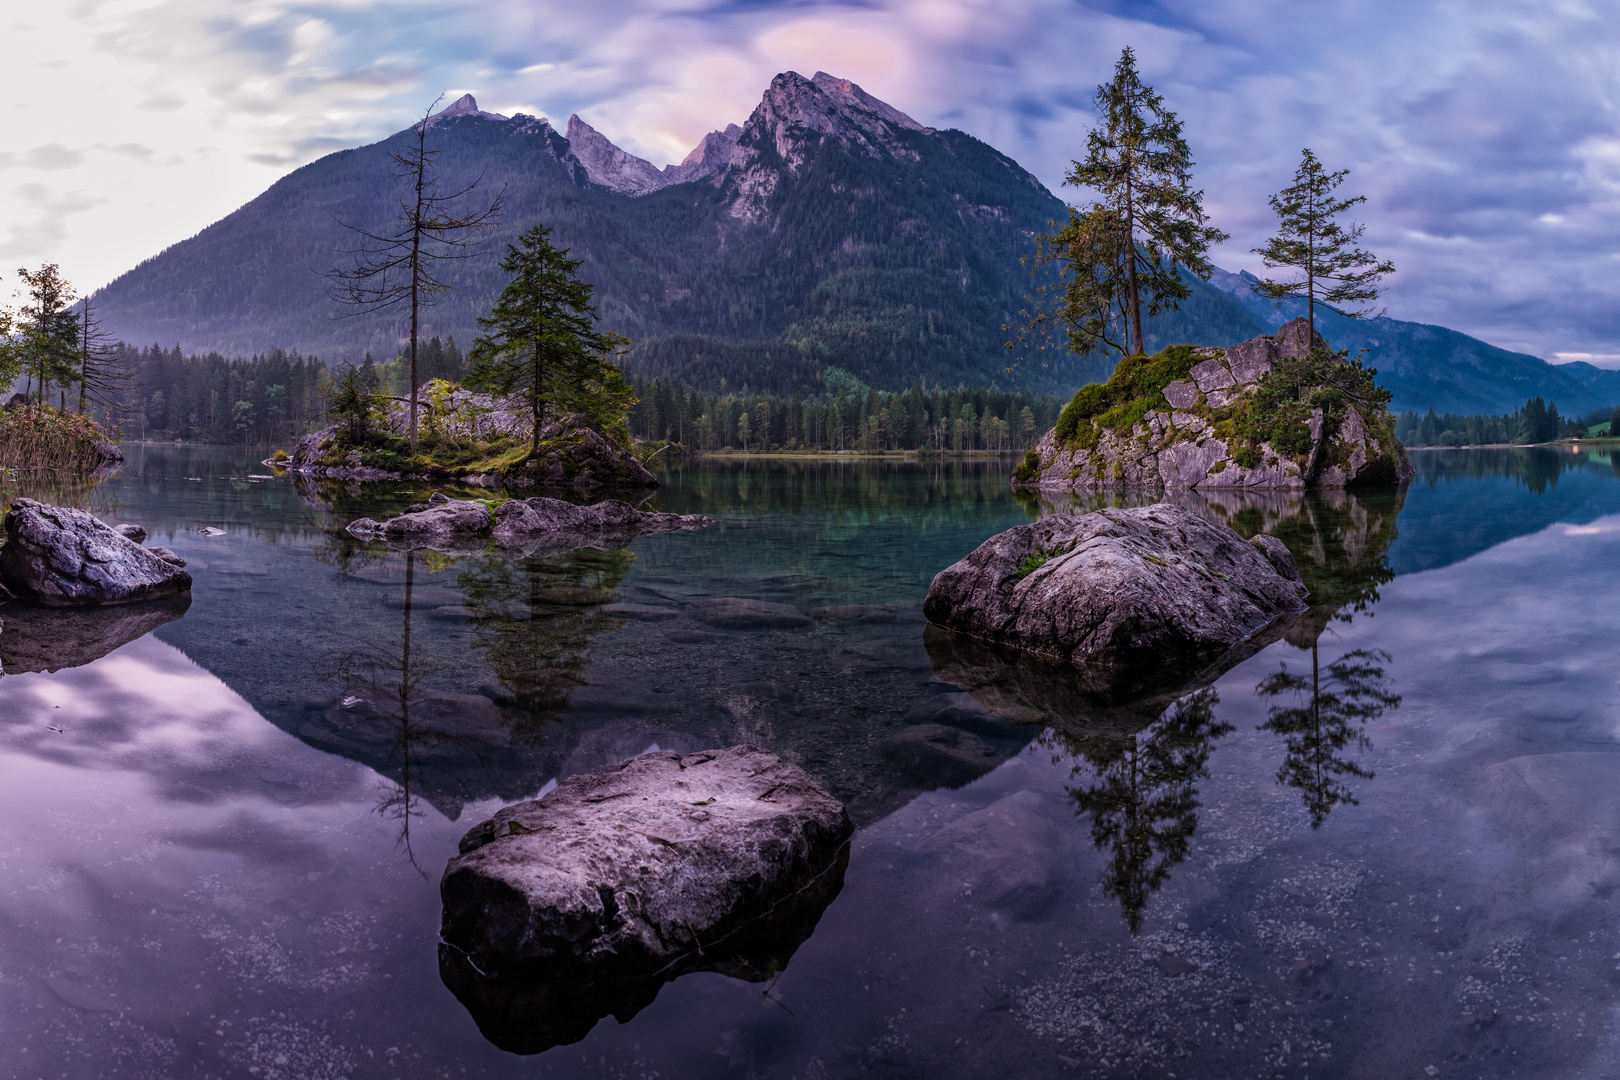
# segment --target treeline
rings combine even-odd
[[[287,443],[327,423],[328,386],[334,374],[320,358],[275,348],[248,358],[227,358],[217,353],[185,356],[177,346],[166,350],[156,345],[143,348],[122,344],[117,346],[117,365],[124,378],[120,390],[94,411],[104,424],[119,426],[124,437],[143,440],[230,444]],[[465,359],[452,337],[445,343],[435,336],[419,348],[418,370],[421,383],[437,377],[457,382],[465,373]],[[407,361],[400,357],[377,364],[368,356],[361,365],[369,384],[395,396],[405,394]]]
[[[908,391],[893,393],[870,388],[845,375],[844,381],[816,397],[701,393],[659,378],[634,380],[637,403],[630,412],[631,433],[643,439],[671,441],[702,452],[843,451],[873,452],[926,449],[939,451],[1022,450],[1033,446],[1055,422],[1065,398],[993,390],[926,388],[917,380]]]
[[[1545,443],[1565,438],[1583,436],[1593,426],[1612,419],[1608,410],[1599,410],[1579,418],[1561,416],[1555,403],[1548,403],[1538,396],[1529,399],[1524,406],[1510,414],[1488,415],[1436,414],[1432,409],[1422,415],[1410,410],[1397,416],[1396,435],[1405,445],[1423,447]],[[1620,424],[1620,407],[1613,413],[1613,421]]]

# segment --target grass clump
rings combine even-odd
[[[1036,552],[1028,556],[1021,562],[1018,570],[1015,575],[1015,580],[1022,580],[1046,564],[1054,555],[1038,550]]]
[[[0,468],[21,471],[43,470],[77,472],[90,472],[112,459],[105,449],[113,443],[106,431],[89,415],[70,411],[60,411],[47,405],[28,405],[0,412]]]

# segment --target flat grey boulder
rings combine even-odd
[[[590,546],[619,546],[640,535],[702,528],[711,522],[704,516],[642,512],[624,502],[610,499],[584,507],[549,497],[502,501],[454,500],[437,493],[427,503],[413,506],[405,513],[383,522],[364,517],[349,524],[347,531],[362,539],[384,541],[395,547],[455,549],[494,543],[506,548],[528,550],[544,547],[562,549]]]
[[[1285,546],[1277,542],[1264,548],[1179,506],[1162,504],[1136,509],[1107,509],[1079,516],[1054,516],[998,534],[933,579],[923,610],[934,625],[986,642],[1073,665],[1082,690],[1115,698],[1146,692],[1201,670],[1282,620],[1305,610],[1307,594]]]
[[[189,592],[193,580],[188,572],[145,549],[85,511],[46,505],[29,498],[15,499],[4,520],[5,543],[0,548],[0,583],[19,599],[47,607],[70,608],[142,602]]]
[[[753,746],[737,746],[694,754],[652,752],[607,769],[567,779],[543,799],[507,807],[466,834],[441,879],[442,938],[490,978],[537,974],[583,982],[648,974],[716,942],[830,869],[854,829],[842,804],[799,768]]]

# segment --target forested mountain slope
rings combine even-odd
[[[829,365],[879,388],[904,389],[914,380],[1044,391],[1070,389],[1112,366],[1072,359],[1053,367],[1027,362],[1010,373],[1002,328],[1021,307],[1031,281],[1020,260],[1031,251],[1028,235],[1064,213],[1064,205],[1011,159],[962,132],[927,129],[844,79],[786,73],[776,78],[745,125],[711,133],[683,164],[660,170],[620,150],[576,117],[568,124],[573,143],[544,119],[479,112],[469,96],[435,118],[428,133],[444,191],[482,179],[467,206],[504,189],[507,213],[485,256],[453,265],[445,275],[457,288],[426,311],[423,331],[469,343],[502,282],[496,263],[504,245],[537,221],[556,227],[555,239],[586,259],[583,273],[596,284],[605,324],[636,342],[631,367],[700,388],[816,392]],[[394,355],[406,325],[400,312],[350,318],[328,298],[322,271],[343,263],[356,238],[341,223],[384,232],[399,210],[389,155],[412,137],[404,131],[378,144],[332,154],[294,172],[233,214],[113,281],[97,297],[106,329],[128,341],[240,356],[276,346],[318,355],[330,363]],[[1215,290],[1202,288],[1185,312],[1157,321],[1156,336],[1227,343],[1259,332],[1250,316]]]
[[[1369,364],[1379,370],[1379,383],[1393,393],[1392,409],[1400,411],[1503,414],[1512,412],[1536,395],[1555,405],[1566,415],[1576,415],[1620,403],[1620,372],[1604,370],[1589,364],[1552,365],[1537,357],[1502,349],[1448,328],[1387,318],[1352,320],[1317,307],[1317,327],[1336,349],[1367,350]],[[1252,292],[1253,275],[1217,271],[1211,282],[1243,307],[1269,331],[1306,312],[1305,301],[1274,302]]]

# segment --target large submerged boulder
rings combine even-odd
[[[1302,317],[1285,324],[1272,335],[1258,337],[1224,348],[1174,346],[1152,357],[1127,357],[1107,384],[1083,387],[1015,474],[1014,486],[1056,490],[1176,490],[1340,488],[1380,483],[1402,484],[1415,475],[1404,448],[1394,436],[1393,417],[1384,406],[1350,403],[1332,408],[1300,407],[1298,419],[1274,424],[1258,414],[1278,407],[1258,394],[1266,377],[1288,361],[1301,361],[1313,355],[1332,357],[1325,342]],[[1278,431],[1273,440],[1244,438],[1243,430]],[[1308,401],[1312,387],[1299,390]]]
[[[757,981],[781,969],[840,888],[853,826],[842,804],[803,771],[756,747],[740,746],[692,754],[651,752],[613,767],[566,780],[541,800],[510,806],[468,832],[442,878],[441,976],[495,1043],[521,1053],[580,1038],[609,1011],[624,1021],[653,999],[662,983],[691,970],[713,970]]]
[[[1285,545],[1266,535],[1247,542],[1231,529],[1173,505],[1161,504],[1137,509],[1107,509],[1079,516],[1054,516],[998,534],[933,579],[923,613],[936,626],[992,644],[1073,665],[1086,692],[1122,699],[1181,683],[1282,620],[1305,611],[1308,592]]]
[[[530,551],[541,548],[560,550],[583,547],[619,547],[640,535],[698,529],[711,523],[703,515],[682,515],[641,511],[620,500],[605,500],[585,507],[546,497],[504,501],[454,500],[436,492],[427,503],[414,505],[407,512],[384,522],[365,517],[352,522],[346,530],[362,539],[384,541],[401,548],[431,548],[453,550],[484,546],[491,541],[506,548]]]
[[[20,599],[46,607],[69,608],[143,602],[190,592],[192,578],[185,570],[139,545],[87,512],[43,504],[28,498],[15,499],[4,519],[4,544],[0,548],[0,584]]]

